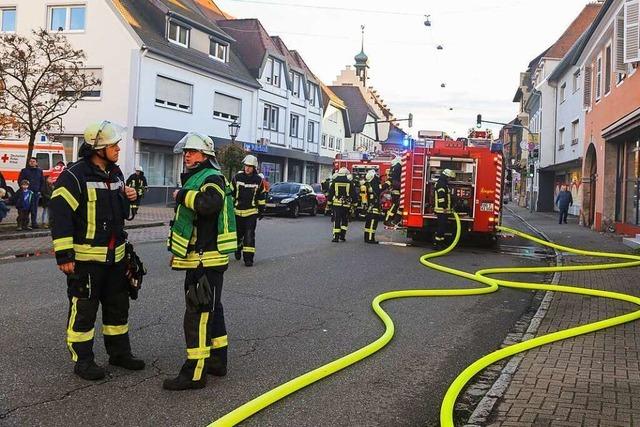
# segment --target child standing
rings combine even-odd
[[[33,191],[29,190],[29,181],[25,179],[20,182],[20,188],[15,195],[15,205],[18,212],[17,225],[17,230],[30,230],[33,228],[29,226],[29,217],[33,200]]]

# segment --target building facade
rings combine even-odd
[[[347,107],[343,100],[336,95],[330,88],[323,84],[320,85],[323,93],[323,110],[322,131],[320,149],[320,154],[325,157],[335,158],[337,154],[346,150],[346,143],[347,139],[351,138],[351,131]],[[321,165],[319,181],[323,181],[327,177],[331,175],[333,171],[333,165]]]

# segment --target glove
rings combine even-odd
[[[129,295],[132,300],[137,300],[139,291],[141,289],[143,278],[147,273],[146,269],[130,243],[125,243],[125,274],[129,283]]]
[[[208,312],[212,310],[213,306],[213,295],[211,287],[204,271],[202,275],[197,281],[187,285],[186,298],[188,305],[195,308],[197,312]]]
[[[67,275],[67,292],[69,297],[75,297],[81,299],[86,299],[90,298],[91,294],[91,279],[89,273],[76,273]]]

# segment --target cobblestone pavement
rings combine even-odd
[[[637,343],[640,331],[640,322],[631,323],[559,342],[527,352],[505,393],[494,408],[486,425],[495,426],[640,426],[640,356]],[[538,331],[540,335],[626,313],[638,309],[634,305],[605,299],[558,293],[554,293],[549,309]],[[559,225],[554,214],[532,213],[520,208],[510,208],[535,227],[543,231],[552,241],[572,247],[601,251],[628,252],[619,237],[596,232],[577,225],[575,219],[569,225]],[[627,269],[562,273],[559,283],[639,295],[640,269]],[[565,254],[564,265],[571,265],[603,261]]]

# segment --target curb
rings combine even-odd
[[[486,425],[487,421],[499,399],[503,396],[526,353],[520,353],[511,357],[500,373],[499,377],[478,404],[466,423],[464,427],[478,427]],[[550,304],[553,299],[554,292],[547,291],[538,309],[532,319],[526,331],[523,335],[521,342],[535,337],[539,327],[547,312]],[[508,207],[505,207],[513,216],[517,218],[546,241],[550,241],[549,237],[542,231],[532,225],[527,221]],[[558,250],[554,249],[556,261],[556,266],[561,266],[565,263],[562,255]],[[554,272],[551,282],[551,284],[558,284],[561,276],[561,272]]]
[[[21,239],[42,237],[46,237],[50,236],[50,231],[49,229],[46,231],[39,231],[25,232],[10,234],[3,236],[0,233],[0,241]],[[131,224],[124,227],[125,230],[134,229],[155,227],[159,226],[163,226],[168,223],[164,221],[154,221],[156,222],[151,222],[135,224]]]

